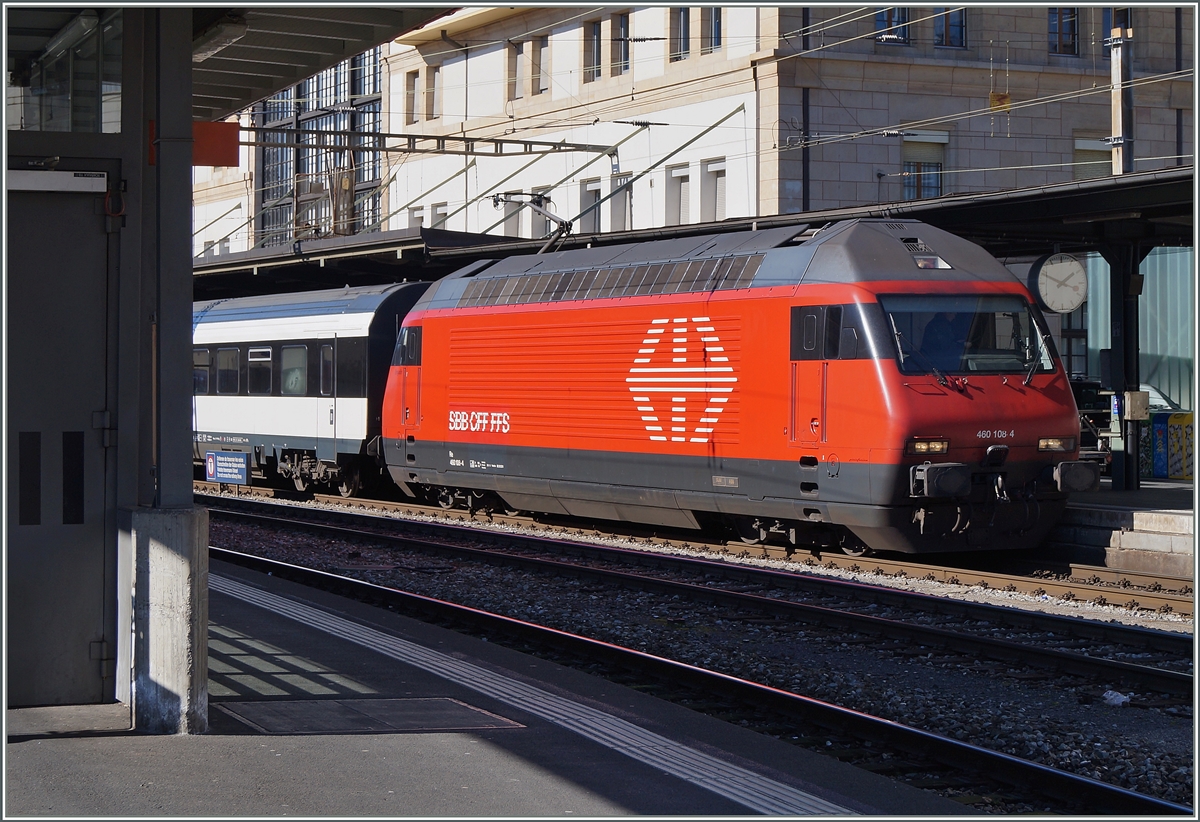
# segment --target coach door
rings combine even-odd
[[[335,437],[336,413],[335,382],[336,340],[320,343],[318,351],[319,365],[319,393],[316,409],[316,444],[315,449],[316,459],[333,461],[336,457],[336,441]]]

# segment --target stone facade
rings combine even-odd
[[[881,27],[878,9],[784,7],[731,6],[722,8],[476,8],[457,11],[383,47],[381,131],[396,134],[440,135],[618,145],[615,162],[601,153],[474,157],[386,152],[381,173],[383,229],[402,229],[419,223],[457,230],[541,236],[546,223],[522,207],[515,217],[492,204],[494,193],[548,191],[558,216],[576,219],[599,196],[599,229],[654,227],[714,218],[765,215],[897,201],[913,197],[1019,188],[1106,174],[1104,137],[1111,136],[1109,56],[1103,42],[1111,8],[971,7],[953,22],[934,8],[891,9],[905,27]],[[1140,7],[1130,10],[1133,41],[1135,171],[1193,163],[1194,8]],[[197,228],[223,213],[239,179],[263,174],[254,151],[236,179],[214,179],[230,196],[208,193],[212,186],[197,180]],[[1055,45],[1076,53],[1051,53],[1050,36],[1057,12],[1071,15],[1070,38]],[[221,232],[205,229],[212,237],[197,235],[197,254]],[[614,191],[632,175],[627,201]],[[264,204],[250,201],[240,213],[250,217]],[[240,247],[253,241],[246,229]]]

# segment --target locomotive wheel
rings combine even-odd
[[[342,498],[348,498],[357,495],[361,487],[361,479],[357,470],[351,469],[347,469],[342,472],[337,487],[338,492]]]
[[[843,554],[852,557],[862,557],[871,556],[873,553],[872,549],[857,539],[848,536],[841,541],[839,547]]]
[[[737,518],[734,524],[739,537],[743,543],[750,545],[757,545],[763,543],[767,538],[766,530],[762,528],[758,521],[744,518]]]
[[[444,509],[450,509],[454,507],[456,501],[454,493],[448,489],[442,488],[437,493],[437,501],[440,507]]]

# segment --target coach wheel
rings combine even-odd
[[[765,541],[767,536],[766,530],[762,526],[760,521],[756,519],[739,518],[735,520],[735,528],[741,541],[746,544],[753,545],[758,545]]]
[[[309,489],[309,483],[308,479],[298,474],[294,474],[292,478],[296,490],[303,493]]]
[[[338,493],[344,498],[354,497],[359,491],[361,487],[361,480],[358,470],[351,468],[342,469],[337,487]]]
[[[437,502],[443,509],[450,509],[456,506],[456,495],[450,489],[442,488],[437,493]]]

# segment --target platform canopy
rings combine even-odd
[[[192,9],[193,85],[193,119],[210,121],[221,119],[325,69],[454,11],[448,8],[391,5],[367,6],[343,4],[328,6],[199,7]],[[45,52],[48,45],[82,16],[81,26],[88,23],[88,8],[7,6],[7,72],[18,78],[28,75],[30,65]]]

